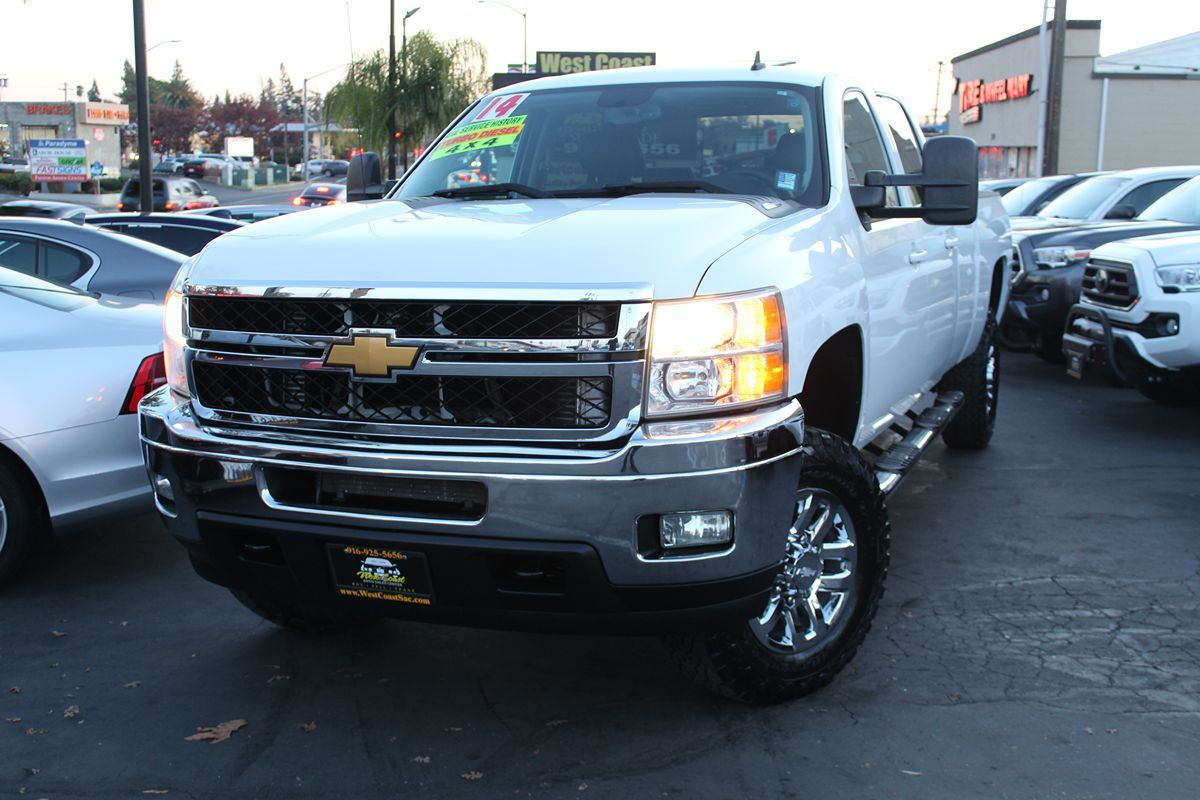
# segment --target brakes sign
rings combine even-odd
[[[446,137],[428,156],[430,160],[472,151],[506,146],[514,143],[522,131],[526,117],[518,116],[501,119],[493,119],[481,122],[474,122],[459,128]]]

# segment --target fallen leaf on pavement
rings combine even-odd
[[[907,770],[905,769],[901,769],[900,772],[907,775],[914,776],[919,776],[923,774],[918,771]]]
[[[1093,729],[1090,727],[1085,727],[1084,730],[1087,735],[1093,735],[1094,733]]]
[[[52,630],[50,633],[53,637],[58,638],[64,637],[68,634],[62,631],[56,630]]]
[[[586,783],[581,783],[578,788],[578,791],[583,792],[581,791],[586,791],[588,788],[588,784]]]
[[[22,690],[16,686],[11,686],[7,691],[11,694],[19,694]]]
[[[26,767],[24,769],[26,776],[31,777],[36,775],[40,773],[42,769],[38,768]]]
[[[21,722],[23,718],[17,717],[10,717],[5,719],[7,722],[13,724],[17,724]]]
[[[412,759],[413,763],[429,764],[431,761],[431,757],[427,756],[417,756]]]
[[[268,684],[276,682],[285,681],[289,681],[292,677],[289,675],[275,674],[270,677],[267,682]]]
[[[123,684],[123,688],[130,689],[137,688],[141,686],[142,682],[139,680],[135,680]]]
[[[483,776],[482,772],[476,771],[471,771],[463,773],[459,776],[465,780],[471,781],[475,781],[480,780]]]
[[[569,721],[565,719],[557,719],[545,723],[545,727],[556,727],[567,723]]]
[[[144,795],[165,795],[169,793],[169,790],[165,789],[147,789],[140,792]]]
[[[68,719],[74,718],[79,715],[80,711],[79,706],[75,705],[70,705],[64,710],[63,714],[63,718]]]
[[[317,730],[317,723],[314,721],[309,721],[311,722],[297,724],[297,728],[305,732],[309,733],[313,732]]]
[[[43,728],[31,728],[26,729],[25,734],[31,736],[38,736],[46,734],[47,730]]]
[[[233,733],[248,725],[247,720],[237,719],[220,723],[216,726],[208,727],[198,726],[196,734],[184,737],[188,741],[209,741],[215,744],[229,739]]]

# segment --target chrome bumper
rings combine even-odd
[[[595,550],[612,585],[657,586],[728,579],[765,570],[780,560],[792,516],[803,441],[803,414],[798,401],[726,418],[641,424],[625,442],[600,451],[497,443],[455,444],[354,442],[323,437],[207,427],[164,389],[146,397],[141,406],[141,436],[149,472],[172,481],[173,507],[163,508],[171,533],[193,548],[201,544],[200,520],[209,513],[269,519],[286,535],[311,536],[315,526],[333,538],[351,536],[402,545],[408,536],[503,540],[587,545]],[[289,506],[271,496],[263,472],[271,467],[415,478],[451,478],[481,482],[487,488],[487,510],[479,520],[402,516]],[[647,558],[638,552],[638,520],[665,512],[728,509],[734,512],[734,544],[726,550],[694,556]]]

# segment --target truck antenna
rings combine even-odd
[[[756,51],[753,64],[752,63],[751,70],[756,71],[764,69],[767,65],[761,61],[760,51]]]

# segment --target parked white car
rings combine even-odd
[[[52,529],[105,515],[152,508],[138,441],[136,408],[140,399],[165,381],[161,349],[162,306],[96,295],[0,267],[0,582],[0,587],[14,578],[36,540],[50,534]]]
[[[1190,179],[1200,174],[1200,165],[1141,168],[1097,175],[1083,180],[1065,191],[1041,209],[1036,216],[1014,218],[1012,226],[1013,231],[1033,231],[1113,220],[1129,220],[1135,218],[1161,197]]]
[[[1107,244],[1093,250],[1083,273],[1081,301],[1070,311],[1062,346],[1069,374],[1081,378],[1086,370],[1100,368],[1157,402],[1172,404],[1200,398],[1200,233],[1188,232],[1135,238]]]

